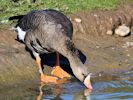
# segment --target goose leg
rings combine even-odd
[[[60,67],[59,53],[57,51],[56,54],[56,64],[53,69],[51,73],[51,74],[60,78],[68,78],[72,76],[69,74]]]
[[[41,66],[41,59],[39,55],[37,56],[36,57],[36,61],[39,68],[39,71],[41,75],[41,81],[47,83],[57,83],[58,78],[53,76],[49,76],[44,74]]]

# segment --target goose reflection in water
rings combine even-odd
[[[80,89],[80,86],[79,89],[76,89],[80,91],[78,92],[73,94],[73,95],[70,93],[66,94],[68,93],[65,94],[64,92],[68,91],[65,89],[64,91],[64,88],[62,84],[64,84],[64,82],[67,83],[70,81],[63,79],[65,80],[60,80],[60,82],[56,85],[57,86],[53,88],[52,86],[48,91],[43,89],[45,88],[45,85],[47,88],[47,84],[41,83],[39,87],[39,95],[38,95],[36,100],[91,100],[90,97],[90,93],[91,93],[90,89],[85,89],[87,88],[83,89]],[[48,93],[51,89],[52,91],[52,93]]]

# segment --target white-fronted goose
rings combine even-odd
[[[32,52],[36,59],[37,63],[39,67],[39,71],[41,75],[41,81],[46,82],[57,82],[58,78],[56,77],[62,78],[65,77],[70,77],[70,75],[62,69],[61,70],[59,59],[59,53],[66,57],[69,60],[70,66],[74,74],[80,81],[84,83],[87,88],[92,89],[91,83],[90,80],[90,75],[87,71],[85,66],[83,64],[79,58],[78,51],[74,45],[72,41],[73,26],[69,19],[63,14],[58,11],[50,9],[46,10],[34,10],[23,16],[22,17],[18,22],[17,26],[16,24],[16,29],[18,32],[18,39],[24,42],[27,48],[29,48]],[[56,65],[53,69],[51,73],[57,77],[45,75],[44,73],[41,66],[41,59],[39,55],[40,54],[46,53],[50,53],[51,52],[57,52],[57,61]]]

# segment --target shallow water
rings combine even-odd
[[[61,83],[56,85],[51,84],[47,85],[34,83],[35,82],[28,82],[24,84],[19,84],[9,87],[4,88],[0,91],[1,95],[0,96],[0,100],[133,100],[133,77],[132,79],[133,73],[127,73],[129,74],[120,75],[119,77],[115,77],[113,80],[106,77],[99,77],[93,80],[95,80],[93,83],[93,91],[91,92],[84,87],[81,83],[75,80],[66,81],[65,83]]]
[[[94,89],[91,93],[82,86],[77,82],[67,83],[69,84],[63,85],[63,86],[61,90],[62,90],[61,92],[55,95],[54,96],[51,92],[51,94],[46,94],[42,96],[43,99],[41,100],[118,100],[122,99],[127,100],[127,99],[129,100],[133,100],[133,82],[131,81],[114,81],[110,82],[98,82],[93,85]]]

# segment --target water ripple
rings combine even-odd
[[[44,90],[45,94],[45,96],[43,96],[43,100],[133,100],[133,83],[132,78],[127,77],[127,75],[124,76],[126,77],[122,76],[120,77],[122,78],[118,78],[114,80],[106,80],[106,78],[104,78],[104,80],[97,81],[93,83],[94,90],[90,93],[91,92],[85,91],[87,90],[84,86],[84,85],[76,81],[72,82],[72,81],[68,83],[57,86],[52,87],[51,91],[48,95],[47,93],[48,92]]]

